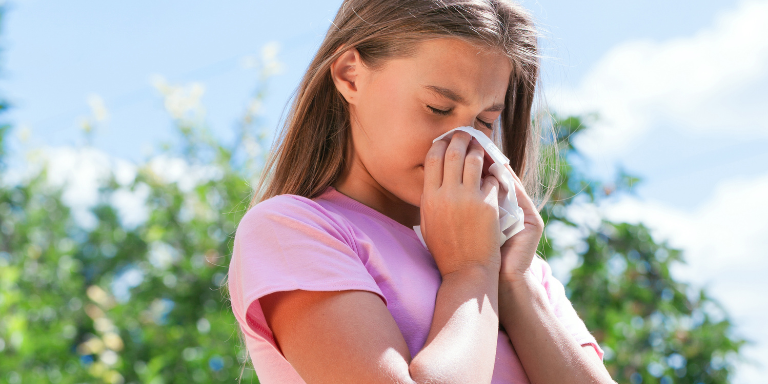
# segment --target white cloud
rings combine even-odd
[[[762,367],[744,365],[739,368],[736,383],[757,383],[762,381],[768,372],[768,331],[764,326],[764,320],[768,315],[768,300],[764,297],[768,289],[768,281],[765,277],[768,272],[768,198],[768,174],[752,179],[733,179],[719,183],[710,198],[693,212],[686,212],[671,206],[653,202],[643,202],[630,197],[601,206],[600,210],[610,219],[635,223],[642,222],[652,229],[655,239],[668,239],[671,245],[684,250],[684,256],[688,264],[672,270],[676,278],[707,287],[708,292],[725,306],[737,325],[738,334],[755,341],[757,345],[745,347],[745,355],[761,363]]]
[[[620,44],[607,53],[582,80],[580,87],[552,95],[550,102],[557,112],[566,113],[599,112],[602,120],[575,140],[579,148],[593,157],[614,159],[651,128],[662,125],[692,133],[705,131],[750,137],[768,138],[768,120],[764,116],[765,107],[768,103],[768,94],[764,91],[768,81],[768,1],[745,0],[734,10],[720,14],[712,25],[691,36],[658,42],[647,40],[632,41]]]

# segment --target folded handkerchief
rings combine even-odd
[[[489,138],[480,131],[468,126],[463,126],[449,131],[433,140],[433,142],[446,138],[450,139],[455,132],[460,130],[468,133],[478,140],[494,163],[489,168],[489,172],[499,181],[500,189],[498,196],[500,235],[500,246],[504,244],[507,240],[524,228],[524,217],[522,209],[518,205],[515,192],[514,180],[512,175],[505,165],[509,164],[509,160]],[[426,246],[420,226],[413,226],[415,231],[422,244]]]

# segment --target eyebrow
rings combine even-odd
[[[467,104],[465,99],[460,95],[456,92],[450,89],[442,87],[431,85],[426,85],[423,87],[438,94],[455,102],[462,104]],[[501,104],[496,104],[485,110],[491,112],[502,111],[505,107],[503,103],[499,103]]]

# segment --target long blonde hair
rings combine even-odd
[[[541,128],[532,121],[532,109],[539,77],[538,35],[531,17],[522,7],[508,0],[345,0],[342,5],[300,84],[284,124],[277,136],[254,191],[251,206],[276,195],[293,194],[311,198],[318,196],[341,175],[344,169],[350,128],[348,104],[335,87],[330,72],[331,64],[346,50],[341,47],[356,47],[366,67],[378,69],[387,59],[412,56],[418,43],[433,38],[456,37],[476,45],[499,49],[511,59],[513,69],[505,100],[506,109],[502,113],[494,139],[510,160],[511,166],[520,177],[529,195],[542,206],[551,192],[551,187],[542,199],[538,169]]]

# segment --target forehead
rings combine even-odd
[[[416,46],[415,54],[407,58],[393,60],[387,65],[387,69],[395,75],[408,77],[411,84],[420,87],[428,85],[437,86],[452,89],[468,97],[484,99],[489,97],[503,100],[512,70],[512,66],[508,57],[499,50],[491,47],[478,46],[457,38],[439,38],[423,41]]]

